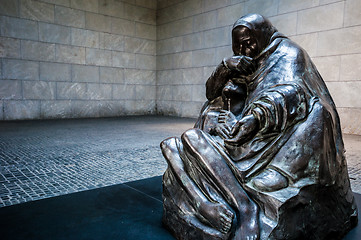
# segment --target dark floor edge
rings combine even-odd
[[[131,189],[143,194],[146,196],[151,198],[161,203],[162,203],[162,201],[152,196],[151,196],[144,192],[136,188],[132,187],[125,183],[124,185]]]
[[[148,178],[140,179],[132,181],[119,183],[100,187],[96,187],[94,188],[81,190],[64,194],[60,194],[55,196],[49,196],[39,199],[23,202],[14,204],[7,206],[0,206],[0,210],[6,208],[14,206],[18,206],[24,204],[25,204],[42,201],[43,200],[47,200],[56,198],[64,196],[72,195],[74,194],[87,192],[96,190],[103,189],[111,188],[117,186],[124,186],[132,189],[153,199],[158,201],[160,200],[156,198],[143,191],[142,188],[139,189],[136,187],[131,186],[135,184],[139,185],[135,183],[141,183],[144,181],[160,178],[162,177],[160,176],[155,176]]]

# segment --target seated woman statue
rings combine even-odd
[[[350,186],[339,119],[335,105],[322,78],[306,52],[300,47],[282,34],[263,16],[256,14],[249,14],[237,20],[232,29],[232,48],[235,55],[223,60],[208,79],[206,85],[206,96],[208,100],[205,104],[194,128],[184,132],[180,138],[174,137],[165,140],[160,144],[163,154],[168,163],[168,168],[163,177],[163,194],[164,206],[163,223],[174,235],[177,239],[240,239],[245,240],[268,239],[339,239],[357,224],[357,210]]]

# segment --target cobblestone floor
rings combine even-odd
[[[352,189],[354,192],[361,193],[361,136],[359,135],[344,135],[344,140],[346,152],[346,157],[348,165],[349,175]]]
[[[162,175],[166,168],[166,164],[161,154],[159,147],[160,141],[169,136],[178,136],[187,129],[193,126],[195,119],[149,116],[131,117],[100,119],[59,120],[37,121],[0,122],[0,207],[86,190]],[[361,193],[361,136],[346,135],[344,138],[347,151],[348,164],[353,191]]]
[[[166,168],[166,164],[161,154],[159,147],[160,141],[167,137],[180,134],[185,130],[193,125],[195,119],[183,119],[167,117],[130,117],[103,119],[69,120],[35,121],[7,122],[0,122],[0,207],[80,191],[156,176],[162,175]]]

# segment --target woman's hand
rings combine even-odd
[[[223,139],[227,139],[231,138],[231,135],[232,127],[230,126],[225,123],[218,123],[215,129],[218,135],[219,136]]]
[[[237,120],[235,116],[232,112],[225,110],[221,110],[219,115],[218,116],[218,123],[230,123],[232,127],[236,122]]]
[[[225,143],[229,144],[230,145],[240,145],[242,144],[253,137],[256,133],[258,129],[258,122],[256,118],[251,114],[246,116],[236,123],[230,131],[228,135],[230,137],[224,139]]]
[[[245,56],[232,56],[232,57],[225,59],[224,58],[224,62],[225,66],[231,70],[237,71],[246,76],[247,76],[255,72],[256,68],[256,67],[253,61],[252,62],[252,58]]]
[[[215,129],[219,136],[223,138],[223,139],[227,139],[231,137],[231,132],[234,125],[236,124],[237,120],[235,116],[232,112],[225,110],[221,110],[220,114],[218,116],[218,123]]]

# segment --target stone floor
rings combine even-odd
[[[120,239],[125,240],[143,239],[150,240],[175,240],[162,224],[163,203],[162,202],[162,177],[159,176],[85,191],[68,194],[56,197],[27,202],[6,207],[0,208],[1,240],[78,240]],[[357,224],[358,226],[351,230],[342,240],[357,240],[361,239],[361,224]],[[355,199],[358,206],[361,206],[361,194],[355,194]],[[361,214],[357,220],[361,223]]]
[[[160,141],[169,136],[178,136],[187,129],[192,127],[195,119],[155,116],[140,116],[116,118],[33,121],[0,122],[0,207],[97,188],[162,175],[166,168],[166,164],[161,154],[159,147]],[[347,151],[348,165],[353,191],[361,193],[361,136],[345,135],[344,139]]]

